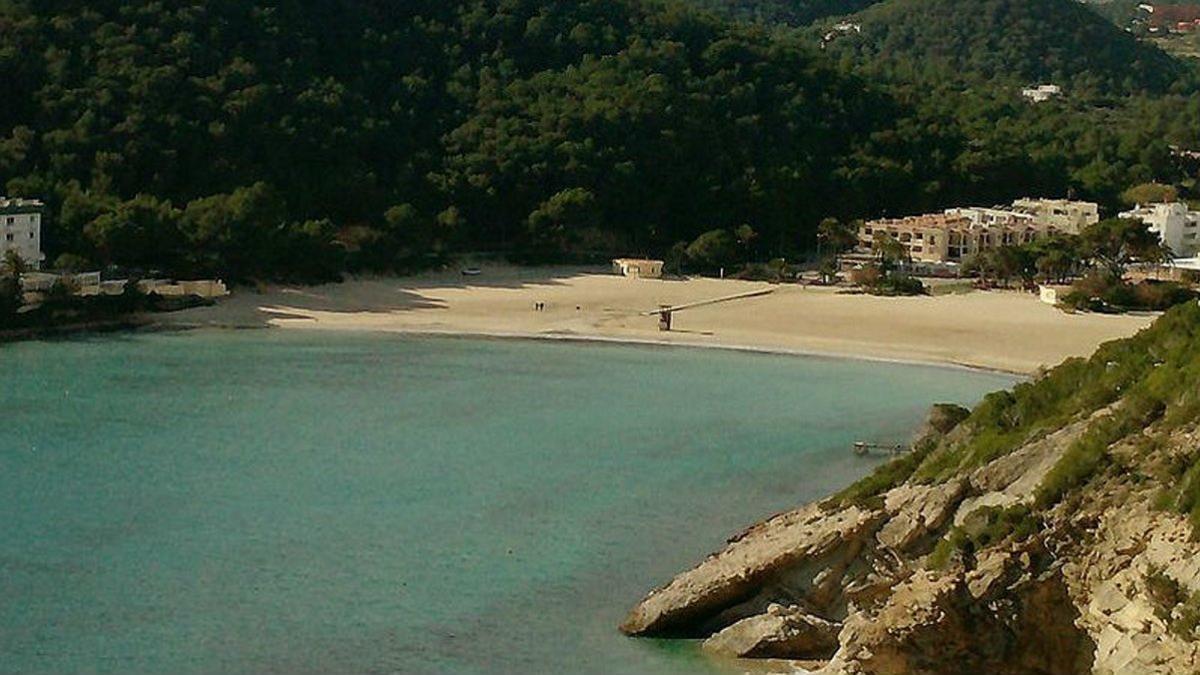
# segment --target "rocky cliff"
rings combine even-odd
[[[713,653],[736,657],[791,659],[821,673],[1200,673],[1200,426],[1200,304],[1177,307],[1137,337],[1104,345],[1090,360],[1074,359],[1010,391],[991,394],[969,415],[938,406],[911,453],[831,498],[775,517],[731,538],[725,548],[651,593],[634,608],[620,628],[629,635],[701,638]]]

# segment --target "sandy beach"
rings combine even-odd
[[[1106,341],[1131,335],[1153,322],[1155,315],[1120,316],[1066,314],[1023,292],[994,291],[911,298],[882,298],[841,293],[834,289],[714,279],[662,280],[625,279],[596,268],[522,268],[489,265],[478,278],[446,273],[400,278],[362,278],[321,286],[275,286],[256,291],[243,289],[217,305],[167,315],[161,322],[172,327],[272,327],[301,330],[354,330],[571,339],[599,339],[699,346],[725,347],[966,366],[1027,374],[1071,356],[1086,356]],[[660,306],[682,304],[773,288],[771,294],[677,312],[671,333],[660,332],[657,317],[643,314]],[[535,311],[535,303],[545,303],[545,311]]]

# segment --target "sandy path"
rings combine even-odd
[[[762,283],[705,279],[663,281],[623,279],[595,270],[573,268],[529,269],[490,266],[480,278],[446,274],[401,278],[372,278],[314,287],[273,287],[262,293],[243,291],[216,306],[172,314],[164,322],[174,325],[423,332],[555,337],[584,337],[747,348],[963,365],[1024,373],[1062,361],[1065,357],[1089,355],[1101,342],[1131,335],[1152,322],[1153,316],[1068,315],[1038,301],[1033,295],[1011,292],[980,292],[936,297],[888,298],[839,294],[831,289],[779,286],[771,295],[681,312],[675,315],[675,331],[660,333],[656,318],[639,315],[662,304],[681,304],[770,287]],[[534,312],[535,301],[547,303],[545,312]]]

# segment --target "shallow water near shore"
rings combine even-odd
[[[773,513],[826,495],[869,471],[876,462],[850,453],[853,441],[904,442],[933,401],[971,403],[1015,378],[963,370],[700,350],[329,333],[256,331],[143,334],[0,346],[5,382],[0,452],[0,672],[199,673],[722,673],[694,647],[623,638],[614,627],[643,593],[717,549],[734,532]]]

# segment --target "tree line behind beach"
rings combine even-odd
[[[1172,156],[1169,143],[1200,130],[1200,105],[1188,68],[1095,19],[1073,14],[1071,25],[1016,24],[1016,34],[1073,54],[1055,74],[1080,93],[1070,104],[1029,107],[1011,89],[1023,73],[1013,50],[950,64],[972,74],[968,86],[926,87],[941,72],[913,68],[926,49],[965,51],[924,30],[906,53],[889,32],[878,47],[820,46],[811,29],[748,24],[695,9],[681,0],[452,0],[175,3],[58,0],[38,2],[0,1],[0,85],[7,103],[0,111],[0,170],[10,194],[45,199],[50,260],[67,269],[114,265],[228,279],[328,280],[347,270],[412,270],[464,251],[499,251],[525,262],[584,260],[622,252],[660,255],[714,231],[755,233],[743,245],[747,260],[802,255],[816,246],[820,221],[903,214],[966,202],[1070,192],[1111,204],[1128,185],[1153,179],[1186,185],[1193,175]],[[889,0],[891,26],[917,19],[901,0]]]

